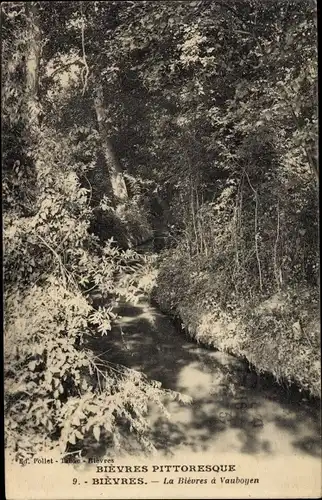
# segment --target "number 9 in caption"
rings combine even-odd
[[[73,478],[73,485],[75,485],[79,484],[77,478]]]

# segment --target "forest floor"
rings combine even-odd
[[[150,416],[152,441],[161,455],[173,455],[186,450],[190,453],[208,452],[212,453],[231,452],[263,457],[300,456],[320,460],[320,432],[319,405],[316,401],[307,399],[295,389],[279,386],[270,376],[259,376],[250,370],[245,362],[230,355],[192,342],[183,332],[178,330],[170,319],[145,299],[137,304],[123,304],[119,312],[120,318],[110,335],[95,338],[91,346],[104,361],[104,353],[108,361],[118,363],[143,372],[150,378],[161,382],[164,388],[180,392],[192,398],[192,404],[183,404],[176,401],[165,402],[171,418],[162,417],[158,408],[151,408]]]

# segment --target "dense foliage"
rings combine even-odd
[[[59,444],[61,451],[65,452],[77,441],[85,441],[92,434],[97,441],[103,433],[115,448],[123,446],[128,432],[136,434],[139,442],[146,447],[152,447],[146,437],[147,423],[144,419],[149,401],[156,400],[161,406],[160,397],[162,393],[157,383],[147,381],[142,374],[111,364],[102,363],[87,346],[87,339],[93,335],[108,335],[116,316],[115,309],[122,294],[135,299],[135,284],[139,279],[140,270],[145,260],[130,250],[122,251],[115,247],[110,239],[104,246],[98,244],[98,239],[89,232],[91,213],[88,203],[88,191],[80,186],[77,175],[81,166],[73,160],[75,153],[71,140],[45,129],[38,136],[37,163],[37,189],[26,181],[24,196],[33,196],[33,213],[23,213],[13,200],[4,215],[5,293],[5,354],[7,445],[22,455],[39,451]],[[105,307],[95,308],[91,296],[95,290],[105,299]],[[9,191],[12,178],[19,179],[19,171],[4,179],[4,187]],[[137,267],[137,278],[128,270]]]
[[[53,84],[47,96],[27,88],[23,73],[34,69],[24,65],[30,46],[30,34],[35,28],[28,17],[27,7],[8,4],[3,9],[4,27],[3,117],[4,269],[5,291],[5,381],[6,446],[20,457],[57,447],[64,453],[72,449],[75,444],[85,450],[93,440],[104,440],[107,446],[116,450],[126,449],[136,441],[141,449],[152,449],[146,417],[149,403],[154,402],[165,412],[162,402],[165,396],[172,398],[181,396],[162,390],[158,382],[150,381],[142,374],[119,365],[101,361],[88,345],[91,336],[108,335],[116,318],[115,311],[121,298],[136,300],[143,286],[142,279],[149,264],[148,259],[132,250],[119,248],[114,244],[112,226],[103,239],[91,229],[98,226],[97,209],[111,213],[123,232],[141,224],[142,220],[135,195],[117,211],[109,190],[94,201],[92,184],[88,179],[96,168],[95,160],[99,146],[99,131],[92,128],[90,118],[87,126],[79,126],[76,119],[68,126],[57,121],[59,106],[73,106],[67,99],[74,97],[68,87],[66,91]],[[104,299],[105,307],[96,307],[92,299],[94,292]],[[75,87],[75,96],[82,89]],[[128,211],[134,220],[131,226]],[[38,11],[37,24],[42,20]]]
[[[316,395],[319,391],[318,344],[318,220],[316,7],[314,1],[234,0],[229,2],[203,1],[7,2],[2,7],[2,95],[5,321],[6,430],[8,446],[24,454],[59,443],[63,451],[92,435],[99,441],[103,431],[117,449],[128,432],[135,434],[142,445],[149,447],[145,417],[149,400],[160,404],[164,393],[158,386],[124,367],[102,366],[88,347],[88,337],[108,334],[115,320],[115,309],[123,293],[134,299],[148,260],[129,248],[154,236],[171,247],[160,256],[161,267],[154,295],[164,309],[178,315],[196,338],[246,356],[260,370],[270,370],[279,378],[293,380]],[[96,290],[104,298],[106,306],[98,310],[91,297]]]
[[[310,2],[231,2],[226,7],[214,1],[212,5],[213,16],[204,26],[200,21],[197,34],[188,30],[191,40],[186,44],[194,53],[188,57],[188,66],[194,70],[194,77],[187,83],[196,87],[186,98],[187,105],[181,118],[184,132],[190,140],[185,140],[186,155],[181,157],[186,169],[186,177],[176,168],[175,173],[181,175],[173,205],[177,211],[176,198],[181,202],[182,222],[178,245],[166,258],[160,273],[156,295],[164,308],[180,315],[187,327],[201,340],[246,356],[258,369],[272,371],[278,379],[294,380],[317,396],[320,390],[319,347],[318,262],[317,75],[315,5]],[[261,307],[269,301],[275,304],[273,308]],[[211,65],[207,63],[209,52],[213,58]],[[204,332],[205,318],[209,324]]]

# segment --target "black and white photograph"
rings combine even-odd
[[[312,0],[243,0],[59,1],[3,1],[1,5],[1,92],[2,170],[5,484],[7,500],[183,499],[314,498],[321,497],[321,351],[320,322],[317,3]]]

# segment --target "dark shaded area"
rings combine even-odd
[[[267,454],[284,453],[288,450],[317,457],[320,456],[320,432],[319,405],[317,401],[307,399],[292,387],[287,389],[273,382],[271,377],[259,376],[245,363],[228,354],[204,348],[188,340],[186,336],[175,328],[171,320],[146,302],[136,305],[124,304],[118,312],[122,317],[109,335],[91,340],[91,347],[104,361],[104,352],[108,361],[124,365],[144,372],[149,378],[161,381],[164,388],[178,391],[193,398],[192,403],[187,405],[176,401],[168,402],[167,406],[171,416],[171,421],[160,415],[156,409],[151,407],[152,439],[157,449],[166,454],[172,453],[175,449],[184,447],[197,452],[209,450],[213,447],[217,449],[218,443],[224,443],[228,450],[230,446],[237,447],[240,453],[255,454]]]

